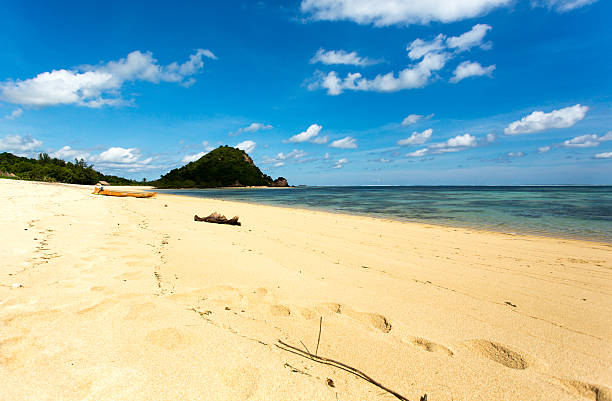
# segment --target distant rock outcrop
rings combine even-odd
[[[221,146],[205,155],[199,159],[179,168],[174,169],[156,181],[150,183],[159,188],[204,188],[227,187],[262,186],[285,187],[289,186],[287,180],[281,176],[275,180],[269,176],[262,173],[247,153],[239,149],[227,146]]]

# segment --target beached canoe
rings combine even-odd
[[[95,187],[93,194],[110,196],[123,197],[147,198],[155,197],[156,193],[155,192],[145,193],[124,192],[118,191],[105,190],[101,188]]]

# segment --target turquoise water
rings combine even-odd
[[[282,189],[253,188],[233,189],[179,190],[162,190],[158,192],[210,198],[365,215],[399,220],[478,228],[499,231],[585,239],[612,242],[612,186],[527,186],[511,187],[445,186],[425,187],[408,186],[404,187],[302,187]]]

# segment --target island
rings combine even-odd
[[[155,181],[149,184],[161,189],[178,188],[207,188],[230,187],[262,186],[267,187],[289,187],[288,181],[282,176],[274,180],[259,169],[248,154],[244,151],[230,146],[220,146],[200,158],[181,167],[172,170]]]

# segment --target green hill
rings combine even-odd
[[[40,153],[37,159],[17,156],[7,152],[0,153],[0,178],[13,178],[27,180],[54,182],[60,182],[78,184],[89,184],[94,185],[99,181],[103,180],[112,185],[138,185],[139,182],[115,176],[105,175],[93,169],[93,165],[88,165],[83,159],[74,161],[74,163],[51,157],[45,153]]]
[[[256,166],[246,152],[229,146],[222,146],[205,155],[198,160],[176,169],[172,170],[158,180],[149,183],[159,188],[208,188],[234,186],[288,186],[287,181],[281,177],[274,181],[270,176],[263,174],[260,169]]]

